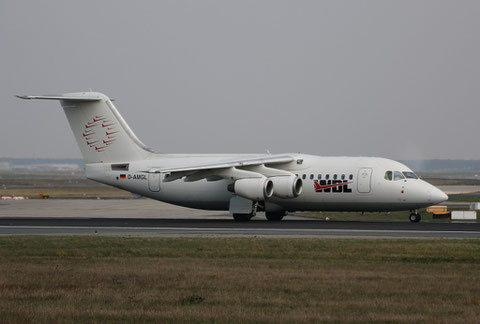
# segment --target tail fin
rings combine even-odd
[[[83,92],[81,93],[73,93],[62,95],[34,96],[16,96],[23,99],[40,99],[59,100],[63,108],[83,157],[86,163],[111,162],[125,162],[143,159],[153,152],[144,145],[135,135],[124,120],[108,97],[104,94],[93,92]]]

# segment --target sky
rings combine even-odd
[[[26,101],[15,98],[14,94],[55,94],[92,90],[104,93],[115,100],[115,105],[134,132],[147,146],[164,153],[274,153],[300,152],[319,155],[378,156],[396,159],[480,159],[479,139],[480,127],[480,1],[407,0],[403,1],[227,1],[21,1],[1,0],[0,8],[0,157],[79,158],[81,155],[59,103],[54,101]]]

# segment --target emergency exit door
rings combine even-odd
[[[148,178],[148,182],[150,191],[155,192],[161,191],[160,190],[160,173],[149,173]]]
[[[370,168],[362,168],[358,170],[357,185],[357,189],[359,193],[370,193],[371,189],[371,181],[372,169]]]

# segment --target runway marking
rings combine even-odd
[[[136,226],[132,227],[118,226],[50,226],[22,225],[16,226],[0,225],[0,237],[17,236],[105,236],[128,237],[228,237],[257,237],[270,238],[274,237],[285,238],[306,238],[329,239],[480,239],[480,231],[438,230],[440,231],[422,230],[355,229],[348,229],[302,228],[298,229],[292,228],[262,228],[228,227],[224,228],[206,227],[154,227]]]
[[[433,231],[411,230],[370,230],[348,229],[296,229],[258,228],[208,228],[198,227],[194,228],[180,227],[139,227],[97,226],[31,226],[27,225],[23,226],[9,226],[1,225],[0,229],[62,229],[64,230],[73,229],[108,230],[129,231],[139,230],[152,232],[150,231],[166,230],[171,232],[174,231],[188,231],[227,232],[232,232],[236,231],[241,232],[284,232],[288,231],[305,232],[340,233],[344,232],[353,233],[394,233],[399,234],[403,233],[408,234],[466,234],[466,235],[470,234],[480,236],[480,232],[476,231]],[[0,234],[1,235],[10,235],[8,234]]]

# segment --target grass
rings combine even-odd
[[[480,283],[477,279],[480,274],[480,240],[371,240],[223,238],[157,238],[151,239],[91,237],[10,237],[0,239],[0,317],[2,323],[21,322],[182,322],[312,322],[317,321],[340,322],[478,322],[480,318]]]
[[[480,197],[479,193],[472,193],[468,194],[463,194],[449,195],[449,201],[460,202],[480,202]]]

